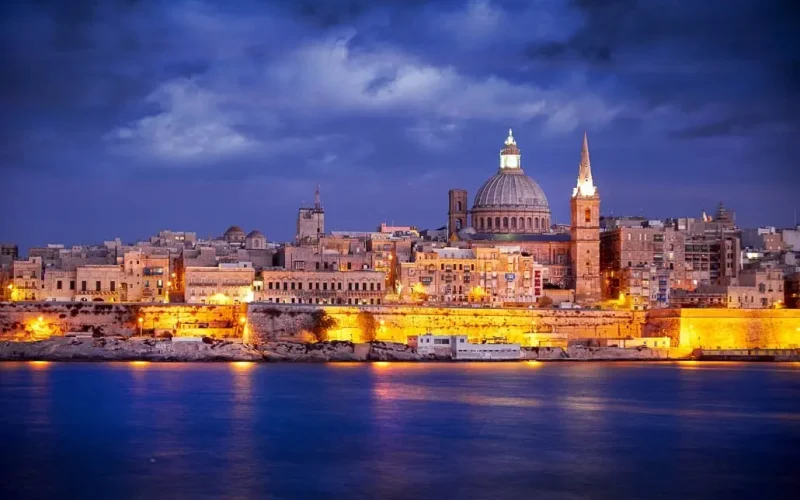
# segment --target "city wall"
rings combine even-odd
[[[800,310],[794,309],[665,309],[649,311],[646,322],[642,332],[643,336],[668,336],[672,338],[673,345],[688,348],[725,349],[784,348],[800,348]]]
[[[222,338],[241,337],[245,329],[246,306],[229,306],[166,304],[151,305],[72,302],[18,302],[14,303],[0,303],[0,340],[38,340],[74,332],[90,333],[96,336],[134,335],[140,333],[148,335],[207,336]]]
[[[358,342],[368,340],[369,334],[365,333],[365,323],[373,326],[375,339],[406,343],[408,336],[427,333],[446,334],[466,334],[474,341],[497,338],[523,343],[525,334],[534,333],[556,333],[567,336],[571,339],[636,337],[640,337],[645,317],[643,312],[602,310],[558,310],[439,307],[427,307],[391,305],[387,306],[322,306],[321,310],[334,321],[329,333],[330,340],[350,340]],[[288,340],[295,339],[311,329],[315,321],[314,312],[320,310],[320,306],[306,305],[290,305],[252,304],[248,311],[248,322],[255,338],[261,341]]]
[[[523,343],[528,333],[556,333],[572,339],[670,336],[673,347],[726,349],[737,348],[779,348],[800,347],[800,310],[672,309],[645,312],[602,310],[448,308],[405,306],[344,307],[334,306],[251,304],[247,306],[228,306],[169,304],[148,305],[138,304],[42,303],[0,303],[0,340],[36,340],[72,332],[85,332],[100,336],[145,334],[234,338],[253,343],[281,340],[312,341],[311,331],[324,318],[329,327],[328,339],[362,342],[371,338],[406,343],[408,336],[431,332],[439,334],[466,334],[474,341],[497,338]]]

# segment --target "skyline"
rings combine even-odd
[[[789,2],[772,5],[742,1],[719,12],[712,7],[681,1],[662,11],[656,2],[616,1],[602,7],[586,2],[348,2],[308,2],[174,2],[63,3],[46,1],[38,6],[2,5],[2,63],[12,77],[1,85],[0,107],[8,119],[0,129],[0,167],[6,184],[0,207],[6,215],[0,238],[24,248],[52,243],[93,243],[119,236],[129,242],[169,228],[219,236],[230,224],[263,231],[270,241],[292,240],[298,206],[312,201],[316,184],[320,183],[328,228],[367,231],[384,222],[435,229],[446,224],[448,189],[468,189],[470,206],[478,186],[495,171],[505,132],[511,126],[522,150],[522,167],[546,192],[556,223],[569,221],[569,196],[577,175],[583,130],[588,131],[596,183],[603,194],[602,214],[695,218],[725,202],[742,226],[792,225],[800,176],[794,166],[800,150],[794,142],[800,73]]]

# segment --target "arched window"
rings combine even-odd
[[[457,201],[457,211],[460,212],[462,211],[462,205],[461,201]]]
[[[500,217],[495,217],[495,228],[499,229],[501,227],[500,224]]]
[[[456,219],[456,230],[459,231],[462,229],[462,223],[460,219]]]
[[[508,228],[508,219],[509,218],[505,217],[503,219],[503,228]]]
[[[529,217],[527,219],[527,225],[528,229],[532,229],[533,228],[532,219],[533,218]]]
[[[511,217],[511,227],[512,229],[516,229],[516,218]]]
[[[486,220],[487,224],[487,229],[492,229],[492,220],[491,218],[487,218]]]
[[[539,229],[539,218],[537,217],[535,218],[534,219],[534,227],[535,229]]]
[[[521,230],[524,230],[525,227],[524,222],[524,218],[520,216],[518,224],[518,228]]]
[[[480,229],[480,230],[484,229],[484,220],[483,218],[479,218],[477,222],[478,229]]]

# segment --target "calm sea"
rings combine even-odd
[[[94,364],[0,363],[0,498],[225,498],[447,499],[710,498],[743,499],[800,498],[800,364],[712,364],[682,363],[357,364],[302,365],[98,363]]]

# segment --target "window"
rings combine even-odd
[[[375,285],[374,283],[370,283],[370,290],[373,291],[374,291],[374,285]]]
[[[498,230],[501,226],[500,221],[500,217],[495,217],[495,226]]]
[[[293,281],[290,286],[291,291],[292,290],[295,290],[296,286],[296,285]]]
[[[163,280],[157,280],[157,287],[159,288],[163,288]]]
[[[591,211],[590,209],[586,209],[584,213],[585,224],[591,222]]]
[[[71,290],[75,290],[75,282],[74,280],[70,280],[70,284],[69,289]]]
[[[503,219],[503,228],[508,228],[509,226],[508,219],[509,218],[505,217]]]
[[[352,291],[352,283],[348,283],[348,290],[351,291]],[[348,303],[350,303],[349,301]]]
[[[315,265],[316,270],[319,270],[320,268],[320,263],[318,262],[316,262]]]
[[[377,283],[377,291],[381,291],[381,284],[379,283]]]
[[[352,268],[352,264],[351,262],[347,262],[347,270],[351,270]]]
[[[268,282],[268,289],[271,290],[273,289],[273,284],[272,282]]]
[[[486,227],[489,229],[492,229],[492,220],[491,218],[488,218],[486,219],[487,225]]]
[[[303,284],[304,283],[300,282],[296,285],[298,285],[298,290],[302,290],[303,288]]]
[[[116,282],[112,280],[111,282],[110,280],[110,289],[112,292],[116,290]]]
[[[285,292],[288,288],[288,284],[287,282],[283,282],[283,289]]]
[[[339,282],[337,284],[337,290],[342,290],[342,284],[343,283]]]
[[[462,211],[462,205],[461,201],[458,201],[457,204],[457,211],[460,212]]]
[[[516,229],[516,218],[511,217],[511,227],[512,229]]]
[[[355,282],[357,283],[354,283],[354,287],[355,291],[358,291],[359,289],[359,283]]]
[[[323,286],[323,290],[326,291],[327,291],[328,288],[327,287],[328,283],[327,285],[327,282],[326,282],[322,284]]]
[[[62,288],[62,281],[60,280],[57,281],[57,287],[55,287],[59,290],[63,289]]]
[[[539,218],[537,217],[538,218],[534,218],[534,227],[535,229],[539,229],[540,225]]]
[[[96,281],[96,284],[95,289],[97,292],[101,291],[101,281]]]

